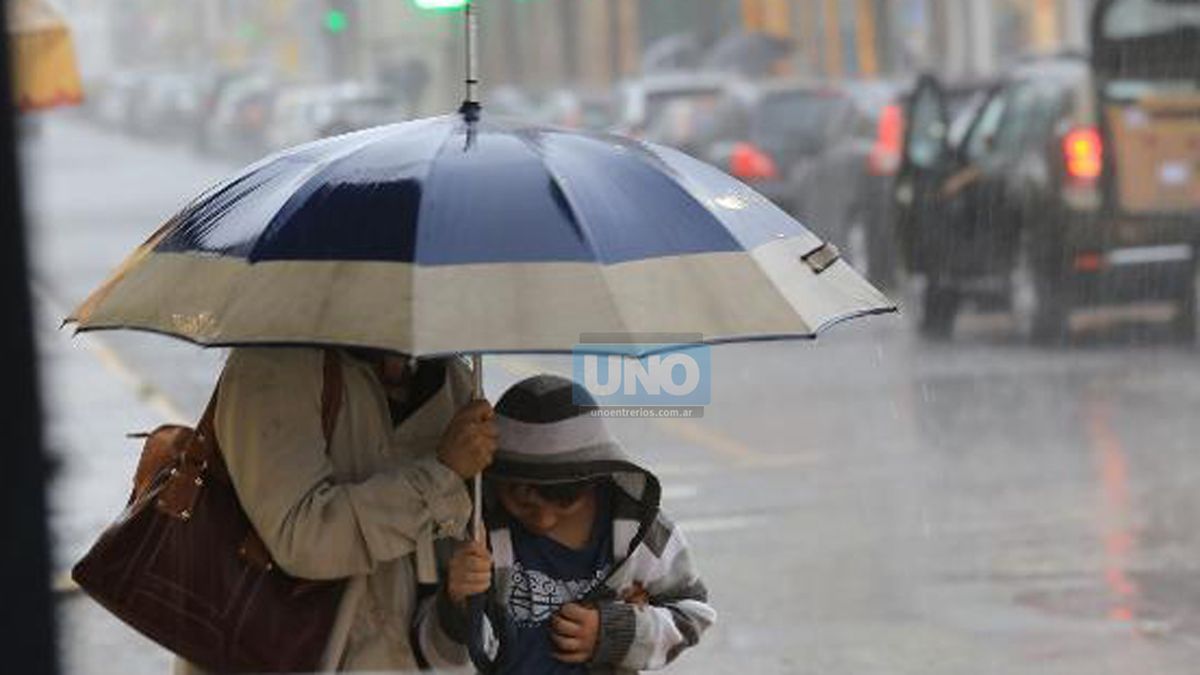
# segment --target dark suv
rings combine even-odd
[[[993,89],[956,144],[949,142],[943,96],[935,79],[923,78],[910,100],[904,159],[894,194],[901,255],[911,271],[925,278],[921,327],[928,336],[948,336],[961,303],[1012,309],[1035,340],[1060,341],[1067,337],[1074,308],[1166,300],[1174,306],[1172,322],[1181,337],[1192,340],[1196,330],[1196,247],[1200,242],[1200,7],[1196,0],[1102,0],[1094,12],[1092,57],[1066,57],[1025,62]]]

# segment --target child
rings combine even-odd
[[[473,541],[458,546],[436,599],[426,603],[417,620],[417,647],[433,666],[466,662],[465,644],[474,638],[479,646],[491,635],[484,650],[495,669],[475,660],[481,670],[508,674],[547,675],[595,672],[627,673],[663,667],[692,645],[716,619],[704,586],[693,568],[685,540],[659,509],[660,485],[653,475],[629,461],[600,418],[587,414],[595,404],[584,389],[561,377],[538,374],[508,389],[495,407],[499,444],[493,465],[485,473],[485,517],[491,549]],[[487,592],[489,610],[478,634],[468,629],[467,597]]]

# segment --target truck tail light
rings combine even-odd
[[[899,168],[904,134],[904,119],[902,107],[896,104],[889,104],[882,109],[879,121],[876,140],[868,159],[868,170],[871,175],[882,176],[894,175]]]
[[[1096,127],[1085,127],[1071,130],[1063,139],[1063,149],[1067,174],[1072,181],[1080,183],[1088,183],[1097,180],[1101,175],[1103,168],[1103,145],[1101,137]]]

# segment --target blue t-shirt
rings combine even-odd
[[[571,549],[549,538],[530,533],[513,519],[511,530],[514,559],[512,583],[506,602],[509,618],[515,627],[515,642],[507,646],[505,674],[534,675],[573,675],[587,673],[584,664],[567,664],[554,659],[555,646],[551,639],[550,620],[563,605],[580,599],[603,582],[613,567],[612,530],[608,490],[600,489],[597,494],[597,508],[590,539],[582,550]]]

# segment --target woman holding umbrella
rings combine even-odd
[[[419,364],[402,356],[367,350],[324,350],[313,348],[241,348],[233,350],[221,378],[215,413],[215,430],[226,466],[243,507],[278,567],[293,576],[312,580],[349,578],[326,650],[325,667],[357,671],[409,670],[417,667],[407,640],[418,580],[431,581],[432,540],[463,533],[472,507],[464,482],[489,464],[497,442],[490,404],[472,400],[471,373],[459,359],[434,359]],[[327,450],[320,419],[325,360],[331,357],[341,371],[342,400]],[[199,673],[203,670],[180,659],[175,673]]]

